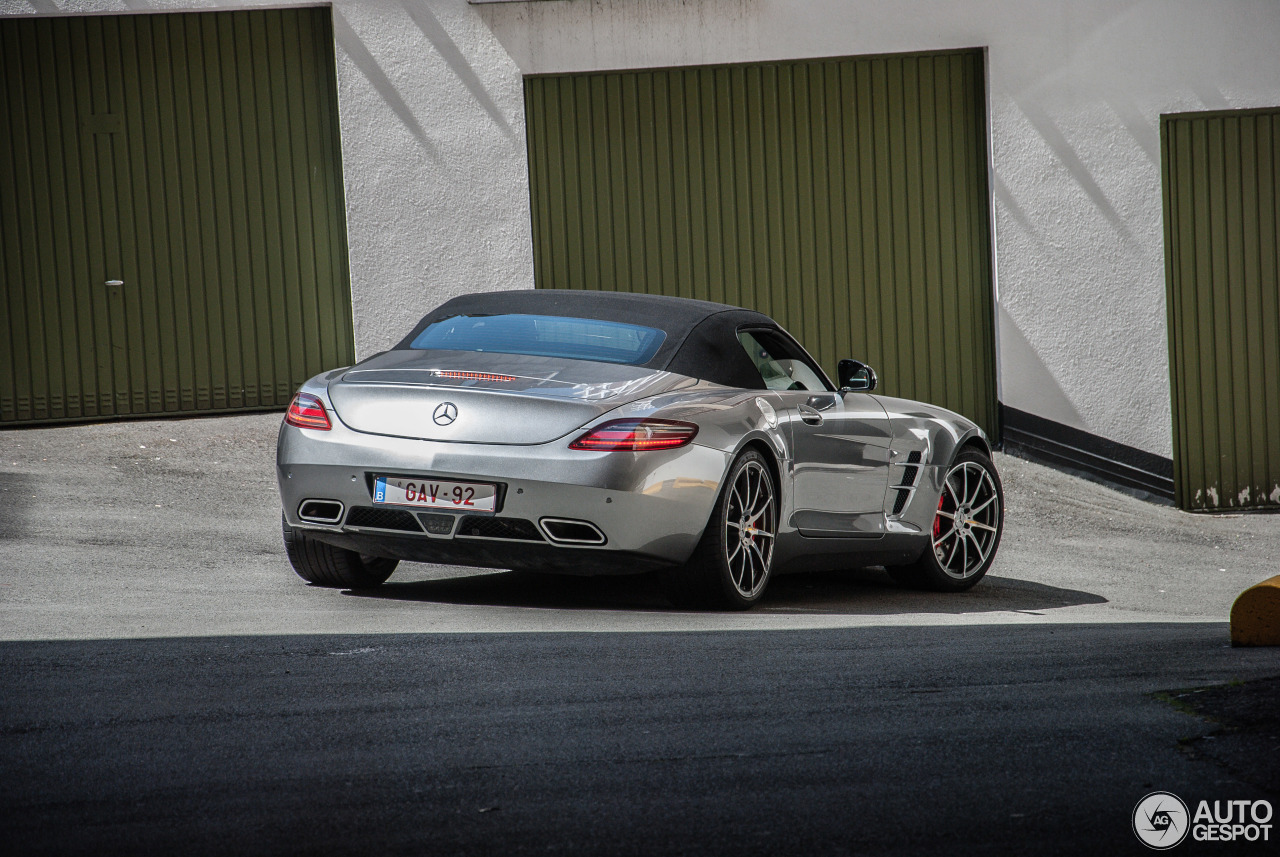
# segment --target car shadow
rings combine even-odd
[[[37,491],[37,481],[32,475],[7,471],[0,471],[0,539],[16,539],[25,537],[28,532],[28,513],[29,501],[35,498]]]
[[[989,576],[968,592],[956,593],[925,592],[902,588],[893,582],[882,568],[785,575],[774,579],[755,610],[759,613],[889,615],[908,613],[959,614],[989,612],[1037,612],[1072,606],[1108,603],[1101,595],[1012,578]],[[389,582],[373,590],[347,590],[344,594],[354,597],[462,605],[514,607],[546,609],[680,612],[663,597],[654,575],[584,577],[511,571],[494,571],[415,581]]]
[[[807,613],[882,615],[909,613],[957,614],[991,612],[1017,612],[1032,613],[1066,607],[1107,603],[1109,599],[1097,594],[1013,578],[989,575],[967,592],[946,593],[908,589],[895,583],[884,569],[862,569],[853,571],[787,575],[772,581],[761,606],[766,612]]]

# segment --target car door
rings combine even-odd
[[[759,369],[766,387],[781,397],[785,409],[779,417],[787,423],[793,446],[793,516],[790,523],[807,536],[874,537],[885,532],[884,504],[887,488],[891,427],[886,411],[872,395],[857,392],[837,393],[801,347],[785,335],[773,330],[743,330],[737,335]]]

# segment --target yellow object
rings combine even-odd
[[[1280,646],[1280,576],[1276,576],[1247,589],[1235,601],[1230,614],[1231,640],[1233,646]]]

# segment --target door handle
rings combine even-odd
[[[121,280],[108,280],[103,284],[108,287],[116,287],[123,286],[124,282]]]
[[[820,412],[808,405],[802,404],[797,407],[802,421],[809,425],[822,425],[824,421],[823,417]]]

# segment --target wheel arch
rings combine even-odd
[[[728,462],[726,468],[726,476],[733,462],[747,450],[754,450],[761,454],[768,466],[774,481],[775,490],[782,491],[781,467],[780,460],[777,452],[764,436],[749,436],[738,447]]]
[[[981,453],[989,459],[993,458],[992,448],[987,440],[977,429],[973,429],[964,436],[956,446],[952,457],[952,461],[964,451],[972,449]]]
[[[778,523],[781,519],[779,473],[782,460],[766,435],[754,432],[744,435],[727,456],[726,467],[712,512],[699,542],[684,566],[664,571],[660,577],[664,591],[676,606],[737,610],[749,609],[760,598],[771,575]],[[731,553],[727,548],[728,527],[720,524],[729,515],[731,486],[746,470],[747,465],[739,466],[748,452],[754,452],[762,461],[751,460],[751,467],[765,469],[773,482],[772,499],[765,498],[765,505],[759,507],[760,515],[770,502],[774,505],[773,536],[767,559],[754,544],[756,535],[749,530],[753,550],[745,550],[745,557],[734,570],[734,557],[744,555],[743,548]],[[752,505],[760,499],[761,493],[747,491]],[[743,514],[751,514],[740,494],[738,501]],[[735,526],[739,535],[746,539],[740,520]],[[758,563],[751,558],[753,551],[761,558]]]

